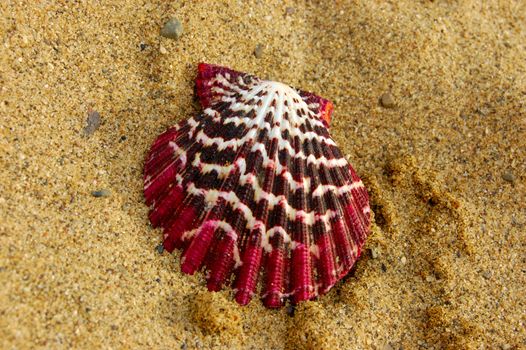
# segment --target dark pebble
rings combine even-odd
[[[254,51],[254,54],[256,58],[261,58],[263,56],[264,46],[261,44],[257,44]]]
[[[121,142],[126,140],[127,138],[127,136],[126,135],[122,135],[120,138],[120,140]]]
[[[160,254],[162,254],[164,251],[164,246],[162,243],[157,246],[156,247],[157,252]]]
[[[387,271],[387,269],[386,265],[382,263],[381,266],[382,271],[385,272]]]
[[[99,127],[101,123],[101,119],[100,115],[97,111],[91,110],[88,112],[88,116],[86,120],[86,126],[85,126],[83,131],[86,136],[89,136],[93,134]]]
[[[110,191],[105,189],[102,189],[100,190],[93,191],[91,192],[92,196],[99,198],[97,197],[109,197],[111,193]]]
[[[148,47],[148,45],[144,43],[140,43],[140,50],[143,51]]]
[[[161,30],[160,34],[164,37],[172,39],[177,39],[182,36],[183,31],[183,27],[180,21],[176,18],[170,18],[165,24]]]
[[[392,95],[389,93],[384,93],[380,98],[380,104],[385,108],[393,108],[395,105],[394,99]]]
[[[515,177],[512,172],[508,171],[503,174],[502,175],[503,180],[504,180],[510,183],[514,183],[515,181]]]

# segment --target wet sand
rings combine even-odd
[[[329,2],[166,2],[116,1],[109,5],[58,1],[53,4],[2,2],[0,6],[0,162],[0,348],[124,348],[199,349],[224,348],[255,349],[443,349],[517,349],[526,348],[526,188],[526,4],[522,1],[469,1]],[[179,272],[179,254],[157,253],[162,233],[149,227],[142,192],[142,163],[152,140],[170,125],[199,111],[192,89],[198,61],[224,65],[315,92],[335,102],[331,132],[370,191],[374,220],[370,237],[353,273],[318,300],[279,310],[266,310],[258,299],[241,308],[231,300],[231,291],[207,293],[202,273],[190,277]],[[159,36],[161,25],[173,15],[181,21],[185,31],[178,41]],[[101,124],[90,136],[85,133],[87,114],[99,112]],[[393,105],[387,109],[378,101],[385,92],[392,96]],[[258,43],[264,47],[259,59],[253,54]],[[102,190],[104,195],[96,198],[92,192]]]

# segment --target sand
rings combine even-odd
[[[526,5],[524,1],[428,1],[248,2],[240,1],[216,2],[116,1],[112,2],[8,1],[0,2],[1,49],[0,54],[0,349],[25,348],[296,349],[517,349],[526,348],[526,78]],[[375,219],[365,251],[352,274],[319,300],[280,310],[266,310],[258,299],[243,308],[231,301],[231,291],[207,293],[203,275],[188,276],[180,273],[179,254],[159,253],[155,248],[161,241],[161,231],[150,228],[142,194],[142,164],[151,141],[168,126],[199,111],[193,96],[193,81],[199,61],[225,65],[319,93],[336,104],[331,132],[368,187]],[[178,41],[159,36],[163,22],[175,15],[185,28]],[[86,118],[95,112],[100,114],[101,126],[86,136]],[[380,97],[390,93],[392,106],[383,108]],[[253,52],[259,43],[263,48],[256,58]],[[99,198],[91,192],[106,190]]]

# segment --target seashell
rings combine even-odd
[[[190,275],[203,268],[206,272],[207,287],[211,291],[218,291],[226,285],[232,285],[237,303],[244,305],[259,291],[265,306],[272,308],[281,307],[288,298],[294,303],[311,299],[325,293],[347,274],[360,255],[363,244],[369,232],[370,214],[368,195],[363,183],[343,156],[328,132],[333,105],[328,100],[274,81],[268,81],[223,67],[200,63],[195,87],[204,112],[170,128],[156,139],[151,148],[144,167],[144,191],[146,202],[151,208],[149,219],[154,227],[162,227],[164,231],[164,248],[170,252],[177,248],[182,250],[181,270]]]

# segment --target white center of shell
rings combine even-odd
[[[287,95],[292,98],[296,98],[298,101],[302,101],[302,100],[300,96],[294,89],[287,85],[279,82],[271,81],[264,81],[259,85],[265,88],[269,93],[270,94],[275,93],[273,94]]]

